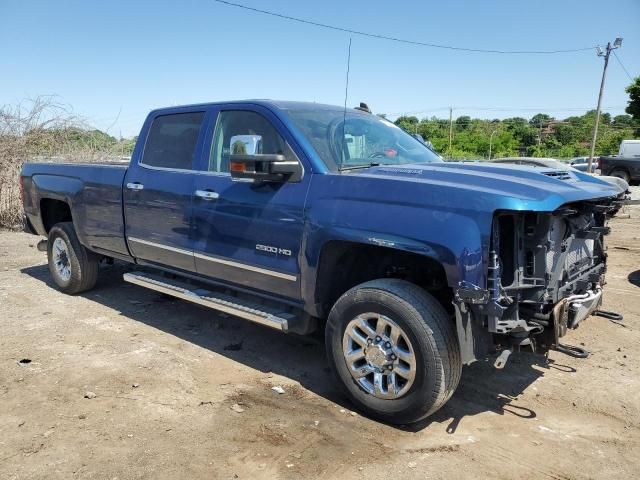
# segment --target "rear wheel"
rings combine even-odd
[[[623,179],[628,183],[630,182],[630,176],[626,171],[617,169],[619,170],[615,170],[609,175]]]
[[[370,415],[390,423],[403,424],[415,422],[429,416],[443,406],[458,386],[462,368],[459,348],[452,321],[438,301],[422,289],[406,281],[394,279],[383,279],[364,283],[346,292],[335,304],[329,315],[325,336],[329,360],[338,378],[355,404]]]
[[[69,294],[76,294],[93,288],[97,280],[99,265],[99,257],[81,245],[71,222],[62,222],[53,226],[49,232],[47,250],[49,270],[55,283],[60,290]]]

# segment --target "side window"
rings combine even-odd
[[[204,116],[204,111],[165,115],[155,118],[150,128],[145,145],[141,162],[146,165],[156,167],[189,170],[193,168],[194,155],[198,137]]]
[[[210,154],[208,170],[212,172],[229,172],[229,158],[231,154],[283,154],[287,156],[292,155],[285,141],[272,124],[264,117],[257,113],[249,111],[221,111],[218,116]]]

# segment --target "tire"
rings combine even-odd
[[[629,185],[630,181],[630,176],[627,172],[623,170],[618,169],[613,171],[612,171],[610,175],[625,180]]]
[[[88,250],[80,244],[71,222],[62,222],[56,224],[49,230],[47,252],[49,271],[58,289],[67,294],[76,294],[93,288],[97,281],[99,266],[99,256]],[[58,253],[58,245],[66,250],[63,255]],[[66,266],[67,270],[61,271],[60,264]]]
[[[362,411],[373,417],[392,424],[407,424],[416,422],[434,413],[448,401],[457,387],[461,376],[462,366],[459,346],[453,323],[441,304],[432,296],[419,287],[406,281],[397,279],[381,279],[364,283],[353,288],[340,297],[331,310],[326,324],[325,337],[328,358],[334,372],[351,399]],[[369,375],[363,380],[354,378],[352,371],[361,373],[374,368],[377,373],[381,357],[387,362],[398,353],[413,349],[415,373],[412,383],[405,383],[403,393],[394,398],[380,398],[381,393],[375,390],[375,373]],[[345,331],[353,332],[354,321],[369,317],[371,313],[378,314],[385,324],[390,321],[401,329],[406,342],[399,338],[396,345],[384,352],[392,352],[387,357],[375,356],[376,345],[367,342],[368,347],[361,352],[349,333],[345,335]],[[360,355],[366,351],[366,356],[355,364],[345,358],[345,350]],[[402,366],[394,363],[392,371],[398,376]],[[367,320],[369,327],[374,320],[377,330],[379,319]],[[369,348],[372,348],[372,358],[373,364],[369,362]],[[366,329],[360,330],[358,326],[355,331],[364,333]],[[374,393],[368,383],[374,383]],[[392,368],[384,363],[381,368]],[[387,379],[387,390],[392,390]],[[401,347],[403,343],[410,348]],[[382,334],[383,343],[386,335]]]

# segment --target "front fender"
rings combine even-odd
[[[368,193],[366,198],[353,188],[356,178],[350,178],[350,192],[342,192],[340,177],[334,178],[331,185],[319,187],[318,183],[313,185],[308,204],[306,229],[303,237],[302,254],[300,261],[303,281],[301,295],[307,304],[313,304],[321,252],[326,243],[335,240],[382,246],[429,257],[441,264],[445,272],[448,286],[455,289],[463,281],[485,288],[487,254],[493,213],[450,208],[429,208],[410,196],[399,196],[397,200],[381,200]],[[327,181],[328,176],[319,176],[321,180]],[[325,195],[313,192],[332,192]]]

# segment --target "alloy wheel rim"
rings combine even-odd
[[[67,281],[71,278],[71,267],[69,259],[69,251],[66,242],[62,238],[58,237],[54,241],[52,248],[53,260],[55,272],[62,280]]]
[[[366,392],[378,398],[385,399],[398,399],[407,393],[415,380],[416,362],[414,350],[408,337],[402,328],[388,317],[377,313],[370,312],[359,315],[348,323],[343,336],[343,354],[349,371],[356,383]]]

